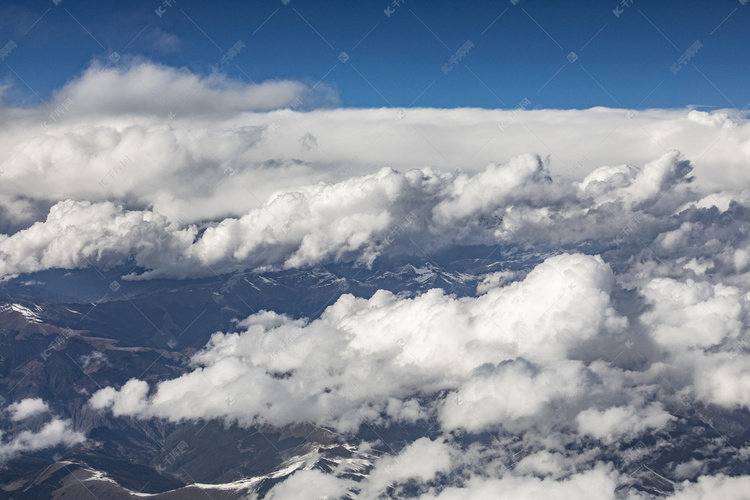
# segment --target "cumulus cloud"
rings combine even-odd
[[[73,430],[71,420],[54,417],[37,431],[26,429],[19,432],[0,431],[0,464],[19,455],[38,451],[59,446],[69,447],[85,441],[85,437],[83,433]],[[49,406],[41,398],[28,398],[12,404],[8,406],[7,410],[10,414],[10,420],[14,422],[20,422],[30,417],[49,412]]]
[[[518,427],[518,422],[522,420],[524,428],[532,418],[549,418],[544,411],[551,401],[571,398],[586,386],[586,376],[585,369],[579,362],[569,361],[555,363],[538,368],[521,359],[504,363],[496,367],[483,370],[449,396],[441,408],[440,417],[443,428],[447,430],[462,428],[475,432],[500,425],[513,429]]]
[[[377,173],[336,182],[301,186],[296,190],[278,192],[261,205],[239,218],[226,218],[217,223],[191,224],[170,219],[156,210],[128,210],[111,202],[60,202],[52,207],[45,220],[15,234],[1,236],[2,274],[9,275],[57,267],[75,268],[93,264],[105,267],[131,260],[147,272],[129,275],[127,279],[146,279],[154,277],[202,277],[241,269],[271,266],[289,268],[313,266],[320,263],[344,261],[369,266],[381,255],[429,252],[456,245],[491,245],[504,242],[573,245],[594,238],[625,242],[638,228],[638,242],[644,246],[643,238],[657,238],[657,244],[671,250],[681,240],[668,234],[693,223],[670,220],[666,229],[663,217],[696,195],[688,188],[690,167],[677,152],[670,152],[642,167],[627,166],[628,175],[614,183],[608,183],[614,176],[606,166],[593,172],[581,186],[552,176],[539,156],[531,154],[518,155],[505,164],[490,164],[484,171],[472,176],[460,172],[442,173],[431,168],[417,169],[402,173],[386,167]],[[735,254],[731,262],[744,266],[741,254]]]
[[[374,461],[372,470],[360,482],[354,482],[338,469],[328,474],[306,468],[297,471],[288,479],[273,487],[269,492],[270,498],[278,499],[295,498],[320,498],[320,495],[342,496],[348,493],[364,499],[389,498],[418,498],[422,500],[433,500],[467,498],[487,499],[502,497],[525,499],[543,498],[625,498],[614,494],[618,486],[627,482],[613,468],[597,463],[586,471],[568,472],[556,478],[531,475],[527,467],[533,456],[526,457],[513,468],[505,468],[499,472],[490,470],[496,463],[491,450],[483,450],[484,456],[481,460],[474,445],[466,449],[444,440],[432,440],[423,437],[416,440],[395,454],[382,456]],[[537,463],[547,462],[546,469],[560,473],[560,461],[555,461],[548,452],[545,458],[540,458]],[[627,498],[647,498],[636,493]],[[484,471],[483,463],[489,466]]]
[[[521,500],[552,497],[553,498],[587,498],[592,497],[604,499],[616,499],[615,490],[616,484],[615,475],[611,472],[602,467],[573,475],[561,481],[531,477],[515,476],[510,475],[499,479],[492,478],[472,477],[465,486],[447,488],[438,494],[426,494],[420,497],[421,500],[456,500],[468,498],[479,500],[488,500],[505,497]]]
[[[49,411],[48,405],[40,398],[28,398],[12,404],[8,406],[7,410],[10,414],[10,419],[13,421],[20,421],[32,416],[42,413],[45,413]]]
[[[453,388],[466,405],[454,411],[448,402],[440,414],[446,428],[462,426],[454,412],[466,410],[478,420],[471,430],[533,415],[554,398],[569,396],[584,379],[584,367],[578,362],[560,363],[539,369],[521,360],[488,367],[502,361],[523,357],[533,362],[549,362],[565,357],[574,346],[601,333],[622,326],[625,321],[610,305],[609,293],[614,281],[610,268],[598,258],[577,254],[551,257],[534,269],[524,280],[491,290],[478,298],[453,298],[436,289],[410,300],[380,290],[370,300],[344,295],[316,320],[293,319],[270,312],[257,313],[238,324],[244,332],[213,335],[208,345],[191,359],[195,370],[181,377],[160,383],[150,396],[148,383],[133,378],[119,390],[104,388],[91,398],[93,408],[111,408],[114,414],[165,418],[176,421],[188,418],[226,418],[246,424],[261,422],[276,425],[308,421],[353,431],[364,421],[376,421],[384,411],[407,418],[420,415],[419,405],[394,411],[392,399],[403,400]],[[574,306],[585,299],[586,307]]]
[[[352,436],[363,424],[388,425],[435,422],[441,437],[421,440],[379,460],[369,481],[360,487],[375,496],[391,485],[417,484],[423,498],[496,495],[498,491],[516,491],[519,498],[547,489],[575,496],[591,489],[590,478],[600,480],[604,497],[630,481],[600,464],[613,460],[627,464],[664,446],[658,434],[682,424],[685,407],[711,405],[728,409],[749,408],[747,273],[750,266],[749,198],[741,192],[725,191],[707,195],[700,170],[673,150],[641,164],[606,164],[578,177],[553,172],[551,160],[525,153],[473,172],[423,167],[402,172],[388,166],[361,176],[345,170],[341,179],[296,184],[276,191],[241,214],[214,220],[172,217],[160,207],[180,205],[170,196],[141,209],[110,201],[62,201],[52,205],[44,221],[0,238],[0,271],[5,277],[46,269],[133,264],[129,279],[190,278],[253,268],[258,270],[303,268],[337,261],[368,267],[380,259],[441,251],[460,245],[525,245],[542,263],[523,271],[496,270],[481,277],[475,297],[455,297],[438,288],[409,298],[381,290],[366,299],[344,294],[317,318],[294,318],[265,310],[236,323],[237,331],[214,334],[206,346],[192,357],[188,373],[153,385],[138,379],[94,393],[90,406],[120,416],[173,421],[219,419],[245,426],[312,422]],[[271,491],[280,499],[293,495],[302,482],[316,481],[334,496],[355,488],[347,478],[300,470]],[[505,447],[518,435],[526,454],[457,448],[456,441],[464,434],[491,433]],[[706,473],[704,464],[684,462],[669,467],[675,481]],[[657,441],[646,452],[630,453],[620,443]],[[463,480],[438,486],[438,477],[459,475]],[[325,144],[317,131],[307,153]],[[241,180],[243,173],[231,166],[226,179]],[[473,468],[466,465],[481,455],[484,464]],[[431,459],[416,459],[413,450]]]
[[[701,347],[705,348],[720,344],[728,338],[736,338],[740,336],[747,307],[745,296],[738,288],[725,286],[720,283],[714,284],[689,280],[684,283],[673,279],[665,278],[657,278],[643,288],[642,292],[652,308],[641,316],[643,323],[655,325],[652,333],[657,342],[672,348],[687,347]]]
[[[723,352],[699,354],[683,358],[684,363],[692,363],[694,367],[692,371],[696,396],[701,400],[731,409],[743,407],[750,410],[750,369],[747,364],[750,360],[746,351],[747,341],[746,339],[735,345],[730,344]]]
[[[375,497],[393,483],[405,483],[411,479],[423,483],[429,482],[435,479],[438,474],[448,473],[451,469],[451,458],[455,451],[452,447],[443,441],[435,440],[423,437],[411,443],[394,456],[387,455],[375,461],[374,468],[370,473],[362,488],[362,494],[364,498]]]
[[[624,165],[613,167],[604,166],[596,169],[584,178],[578,185],[583,197],[592,197],[596,206],[616,202],[624,206],[628,211],[648,203],[653,203],[660,200],[666,195],[672,198],[681,199],[686,195],[679,189],[671,189],[684,186],[684,181],[692,170],[690,163],[682,158],[677,151],[672,151],[648,163],[642,169],[631,165]]]
[[[644,407],[637,407],[633,405],[613,407],[601,411],[593,408],[582,411],[576,418],[579,432],[604,441],[610,444],[617,440],[623,439],[630,440],[648,430],[660,430],[671,420],[676,419],[670,413],[665,411],[662,404],[657,402]]]
[[[525,474],[533,474],[542,477],[549,476],[555,479],[564,475],[570,468],[572,460],[561,453],[542,450],[524,456],[516,465],[516,470],[521,471]]]
[[[316,470],[302,470],[294,473],[291,477],[271,488],[264,498],[270,500],[318,500],[321,498],[340,498],[347,494],[348,490],[355,484],[353,480],[342,479],[326,473]]]
[[[714,498],[720,498],[728,500],[739,500],[747,497],[747,490],[750,486],[750,480],[747,476],[729,477],[723,474],[719,474],[714,476],[702,476],[698,478],[697,482],[692,483],[687,481],[681,483],[679,490],[667,498],[674,500],[706,500]]]
[[[297,81],[269,81],[254,85],[232,80],[218,73],[205,76],[140,60],[135,60],[118,68],[107,68],[94,65],[77,78],[56,92],[48,106],[28,109],[5,109],[9,122],[0,123],[0,144],[5,152],[0,157],[0,204],[6,211],[13,228],[41,218],[44,207],[68,199],[95,201],[113,200],[139,207],[154,206],[174,220],[204,220],[248,210],[281,186],[295,185],[293,179],[312,180],[317,174],[297,160],[274,162],[274,157],[263,154],[247,156],[260,142],[264,131],[276,120],[287,119],[288,113],[335,104],[337,99],[324,84],[313,89]],[[244,118],[246,114],[264,116],[260,123],[248,124]],[[278,177],[283,171],[288,176],[286,181]]]
[[[118,264],[130,256],[137,256],[156,247],[168,224],[165,218],[149,212],[128,212],[109,202],[97,203],[68,201],[59,203],[52,207],[47,219],[10,237],[4,235],[0,236],[2,274],[17,274],[51,268],[65,268],[70,269],[87,267],[93,263],[108,266]]]

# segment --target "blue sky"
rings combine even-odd
[[[747,83],[750,73],[746,52],[749,40],[750,7],[737,0],[690,2],[635,2],[595,1],[559,2],[532,0],[459,2],[455,1],[360,2],[342,1],[269,0],[246,2],[201,2],[180,0],[169,5],[155,0],[113,3],[74,0],[6,2],[0,8],[0,46],[15,45],[0,63],[6,103],[33,105],[98,61],[116,67],[138,57],[206,75],[238,41],[245,45],[221,71],[238,80],[298,79],[310,85],[323,84],[336,90],[344,107],[411,106],[513,108],[527,98],[531,108],[587,108],[595,106],[642,108],[696,105],[742,108],[750,99]],[[463,57],[455,57],[461,46],[468,47]],[[108,57],[114,52],[122,57],[114,63]]]

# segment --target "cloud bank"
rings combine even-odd
[[[59,446],[69,447],[83,442],[87,439],[83,433],[73,430],[71,420],[53,416],[50,421],[46,422],[36,431],[32,430],[27,427],[23,430],[14,429],[12,432],[0,431],[0,464],[22,454],[26,454]],[[39,398],[30,398],[19,401],[8,406],[6,410],[9,414],[9,418],[15,425],[22,424],[28,419],[50,411],[48,404]],[[9,438],[5,436],[12,434]]]
[[[741,458],[748,454],[720,440],[678,434],[711,412],[750,410],[749,298],[750,129],[741,113],[730,110],[526,110],[351,110],[318,108],[336,102],[329,90],[291,82],[244,83],[138,62],[119,70],[93,67],[57,93],[51,109],[8,109],[11,120],[0,124],[0,206],[5,220],[0,237],[0,276],[5,279],[42,270],[133,265],[125,279],[196,278],[242,270],[301,269],[335,262],[367,267],[391,257],[422,256],[464,246],[520,248],[534,265],[526,272],[504,270],[485,274],[474,296],[456,297],[439,288],[412,297],[381,290],[367,299],[344,294],[317,317],[300,319],[265,310],[237,321],[233,331],[217,332],[191,359],[187,374],[152,385],[139,378],[92,394],[90,407],[116,415],[176,422],[215,419],[244,426],[282,426],[310,422],[352,437],[363,426],[422,425],[435,431],[376,458],[366,480],[357,484],[341,470],[302,469],[268,491],[268,498],[337,497],[357,490],[362,498],[414,495],[426,499],[556,496],[560,498],[649,498],[632,488],[644,462],[666,450],[700,447],[705,458],[670,462],[672,498],[743,497],[747,481],[714,463],[717,473],[706,474],[712,455]],[[22,431],[0,441],[0,458],[84,439],[55,417],[35,432]],[[11,423],[39,417],[50,410],[41,399],[14,403],[6,413]],[[362,454],[383,443],[359,442]]]
[[[474,174],[420,169],[403,173],[390,169],[332,184],[321,183],[277,194],[258,210],[204,229],[175,227],[165,219],[133,219],[157,227],[154,238],[194,268],[204,265],[223,270],[258,266],[303,267],[337,260],[367,265],[380,258],[421,249],[428,252],[463,244],[547,246],[551,254],[527,273],[499,272],[487,274],[473,297],[454,297],[437,288],[410,298],[382,290],[367,299],[344,294],[317,318],[293,318],[265,310],[238,322],[236,331],[214,334],[206,346],[192,357],[188,374],[153,385],[138,379],[94,393],[90,406],[120,416],[173,421],[219,419],[244,426],[282,426],[310,422],[352,436],[364,425],[434,424],[440,438],[406,445],[426,448],[420,456],[395,465],[401,450],[384,457],[364,482],[354,485],[346,476],[301,470],[268,494],[284,499],[305,482],[319,482],[324,492],[359,491],[367,498],[416,487],[420,498],[495,498],[502,490],[526,499],[550,490],[564,497],[626,498],[649,498],[630,488],[634,480],[626,471],[676,442],[666,437],[689,424],[689,412],[748,410],[748,265],[747,199],[742,192],[700,193],[692,164],[675,151],[640,166],[599,167],[578,181],[554,175],[540,157],[527,153]],[[674,497],[697,496],[705,484],[741,493],[739,478],[705,474],[703,463],[672,463]],[[144,256],[145,277],[180,274],[174,260],[150,261]],[[465,445],[464,435],[491,435],[489,444]],[[723,444],[720,453],[739,458],[741,452]],[[113,208],[118,218],[132,212]],[[42,231],[49,221],[28,230]]]
[[[66,201],[53,205],[45,219],[12,235],[0,235],[0,275],[9,276],[53,268],[73,269],[93,265],[108,267],[129,261],[139,268],[125,279],[209,277],[242,269],[297,268],[342,261],[369,267],[377,258],[390,255],[428,253],[457,245],[542,244],[549,246],[574,245],[597,240],[602,250],[615,244],[628,254],[639,250],[639,245],[665,255],[680,246],[695,259],[716,249],[699,249],[686,239],[685,232],[744,230],[741,224],[726,228],[727,208],[722,219],[693,187],[692,166],[677,152],[670,152],[643,166],[600,167],[578,182],[551,174],[541,158],[532,154],[518,155],[505,164],[492,164],[474,176],[461,172],[444,173],[428,168],[399,172],[389,168],[332,184],[323,182],[277,193],[261,205],[239,218],[226,218],[217,223],[187,224],[171,220],[156,210],[129,210],[112,202]],[[744,249],[739,248],[726,257],[743,270],[750,262]]]
[[[513,156],[532,151],[548,159],[551,173],[578,181],[600,165],[643,165],[671,150],[678,150],[693,161],[704,190],[715,191],[747,184],[750,130],[742,110],[719,110],[708,113],[696,110],[627,110],[596,108],[587,110],[377,109],[327,109],[338,102],[332,91],[323,84],[311,86],[295,81],[242,82],[216,74],[205,76],[137,59],[115,69],[94,65],[56,92],[49,104],[36,108],[3,108],[5,119],[0,121],[0,204],[8,233],[43,219],[49,207],[62,200],[113,201],[135,209],[151,208],[182,224],[242,216],[274,194],[321,182],[333,183],[378,172],[384,165],[403,172],[416,168],[433,167],[447,173],[459,168],[471,175],[483,171],[490,162],[507,163]]]

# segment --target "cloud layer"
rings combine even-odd
[[[515,157],[505,164],[492,164],[475,175],[456,172],[445,174],[430,168],[416,169],[403,173],[386,167],[379,172],[334,183],[318,183],[276,193],[259,207],[238,218],[226,218],[217,223],[189,224],[171,220],[156,210],[129,210],[112,202],[66,201],[53,205],[45,219],[12,235],[0,235],[0,274],[7,276],[53,268],[71,269],[93,265],[108,267],[129,261],[141,268],[125,278],[175,277],[179,278],[211,276],[242,269],[267,267],[294,268],[341,261],[370,266],[379,256],[431,252],[456,245],[495,245],[500,243],[560,245],[577,245],[585,241],[599,240],[602,246],[627,242],[625,252],[632,252],[634,238],[644,247],[653,241],[668,252],[685,240],[684,231],[704,229],[705,222],[693,221],[695,210],[714,218],[713,205],[695,209],[701,198],[692,188],[691,165],[676,152],[670,152],[643,166],[600,167],[579,182],[550,174],[541,158],[530,153]],[[747,266],[747,257],[742,250],[731,256],[735,266]]]
[[[259,206],[275,192],[292,190],[321,181],[330,183],[378,172],[385,164],[402,172],[430,166],[448,173],[458,168],[472,175],[484,170],[490,162],[507,163],[513,156],[532,151],[548,159],[551,173],[578,181],[600,165],[643,165],[674,148],[693,160],[703,188],[710,191],[733,188],[750,180],[745,166],[750,152],[750,129],[741,111],[719,110],[710,113],[694,110],[626,110],[598,108],[588,110],[374,109],[326,109],[337,102],[334,94],[323,83],[312,87],[295,81],[270,81],[257,84],[232,80],[218,74],[203,76],[137,59],[116,70],[94,65],[57,92],[48,105],[37,108],[2,108],[6,119],[0,121],[0,200],[6,225],[2,231],[12,231],[44,218],[48,207],[63,200],[114,201],[136,209],[153,208],[173,221],[183,223],[238,217]]]
[[[586,368],[579,362],[554,364],[555,359],[565,358],[576,344],[601,332],[621,328],[628,322],[611,308],[608,294],[614,282],[611,271],[599,258],[580,255],[563,255],[548,259],[520,282],[493,289],[478,298],[455,299],[436,289],[413,299],[404,300],[382,290],[367,300],[344,295],[315,321],[296,320],[270,312],[255,314],[238,325],[246,329],[242,333],[215,334],[207,347],[193,358],[196,370],[182,377],[162,383],[151,397],[147,383],[133,379],[119,391],[110,388],[97,392],[91,400],[95,408],[111,407],[113,413],[172,419],[228,417],[246,424],[259,423],[278,426],[309,421],[347,431],[356,429],[363,420],[376,419],[383,412],[413,420],[425,414],[417,399],[422,395],[445,390],[456,390],[455,399],[465,401],[466,406],[454,411],[449,405],[439,413],[446,428],[461,427],[467,411],[478,421],[470,425],[473,430],[534,415],[552,401],[572,396],[575,387],[586,379]],[[574,306],[584,298],[588,303],[584,309]],[[541,371],[534,363],[552,362]]]
[[[316,318],[294,318],[266,310],[237,321],[233,331],[215,333],[182,376],[153,384],[137,379],[93,393],[89,406],[115,415],[175,422],[214,419],[246,426],[281,426],[311,422],[353,437],[362,426],[422,425],[435,431],[375,459],[367,479],[357,484],[340,469],[327,473],[307,467],[270,489],[267,498],[336,497],[357,489],[365,499],[387,494],[431,499],[557,496],[561,498],[647,498],[631,488],[640,462],[663,450],[696,444],[678,432],[709,411],[750,410],[749,278],[750,274],[750,127],[733,111],[659,110],[510,111],[461,109],[351,110],[316,108],[335,102],[329,90],[287,81],[252,85],[139,62],[118,71],[93,67],[57,93],[51,109],[7,109],[11,121],[0,123],[0,206],[5,220],[0,237],[0,278],[44,270],[133,265],[125,279],[196,278],[244,270],[305,268],[336,262],[366,267],[392,257],[415,257],[468,245],[520,249],[530,270],[487,273],[473,296],[457,297],[437,288],[413,297],[380,290],[368,299],[345,294]],[[702,436],[705,453],[664,465],[675,479],[673,498],[742,497],[746,481],[715,465],[716,474],[706,474],[712,455],[743,457],[748,453]],[[66,421],[53,417],[47,424],[0,439],[0,459],[84,439]],[[43,400],[24,400],[8,407],[7,418],[14,426],[50,412]],[[361,441],[362,455],[383,443]]]
[[[522,155],[473,175],[422,169],[402,173],[390,169],[332,184],[322,183],[275,195],[262,208],[206,229],[179,229],[164,219],[151,218],[159,242],[182,260],[143,261],[148,276],[178,276],[184,262],[226,270],[257,266],[302,267],[339,260],[367,265],[385,256],[450,248],[460,244],[545,246],[551,255],[525,274],[503,271],[486,274],[475,296],[458,298],[436,288],[412,298],[381,290],[368,299],[345,294],[316,318],[293,318],[265,310],[238,322],[235,332],[217,333],[191,360],[191,372],[152,386],[138,379],[94,393],[91,407],[143,419],[189,420],[220,419],[240,425],[282,425],[310,422],[353,436],[362,425],[398,425],[435,422],[439,441],[417,441],[383,459],[361,485],[343,476],[302,470],[271,491],[272,498],[286,498],[308,481],[334,493],[355,489],[373,497],[417,485],[420,498],[495,498],[501,490],[526,499],[550,490],[560,495],[618,498],[635,480],[626,473],[649,455],[677,444],[667,437],[688,425],[687,412],[713,408],[748,411],[748,265],[747,199],[742,192],[698,193],[693,166],[675,151],[640,166],[598,167],[578,182],[552,174],[538,155]],[[707,474],[704,462],[670,463],[675,482],[675,498],[696,494],[707,484],[740,493],[739,479]],[[491,444],[466,446],[463,435],[492,435]],[[397,459],[413,447],[432,459]],[[721,453],[739,458],[740,451],[723,445]],[[648,498],[631,489],[628,498]]]

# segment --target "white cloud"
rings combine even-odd
[[[718,112],[712,113],[695,110],[691,110],[687,116],[688,120],[703,125],[710,127],[728,127],[732,125],[732,122],[730,118],[726,113]]]
[[[696,482],[684,481],[675,493],[667,498],[674,500],[706,500],[720,498],[723,500],[743,500],[747,497],[748,488],[750,488],[750,478],[746,476],[731,477],[721,474],[713,476],[700,476]]]
[[[71,421],[56,418],[46,424],[37,432],[33,432],[29,430],[24,430],[8,440],[2,439],[4,434],[0,432],[0,462],[5,461],[20,454],[32,452],[61,445],[67,446],[71,446],[85,441],[85,437],[81,432],[71,430]]]
[[[568,471],[571,465],[571,460],[560,453],[553,453],[546,450],[542,450],[523,457],[516,465],[515,469],[526,474],[532,474],[542,476],[550,476],[555,479],[561,476],[561,474]]]
[[[655,431],[663,429],[670,421],[676,419],[670,413],[664,410],[661,403],[656,402],[643,407],[633,405],[613,407],[602,410],[592,408],[582,411],[576,418],[579,432],[584,435],[589,435],[606,443],[610,444],[618,440],[630,440],[647,431]]]
[[[613,210],[631,212],[639,224],[657,227],[656,219],[672,199],[682,205],[693,196],[685,187],[684,162],[676,153],[669,153],[641,169],[632,167],[633,179],[629,187],[607,191],[607,204],[616,201],[621,207],[601,207],[602,197],[552,178],[537,155],[521,155],[502,165],[491,164],[475,176],[441,173],[429,168],[401,173],[387,167],[374,174],[351,178],[334,184],[318,183],[275,194],[262,205],[239,218],[228,218],[203,225],[186,225],[184,221],[171,221],[157,210],[127,210],[110,202],[60,202],[52,207],[45,221],[10,236],[0,235],[0,250],[4,256],[0,273],[7,275],[59,267],[110,266],[131,259],[148,271],[139,276],[131,275],[129,279],[202,277],[241,269],[267,266],[304,267],[337,260],[369,265],[381,255],[428,252],[460,244],[494,245],[503,242],[543,242],[547,244],[575,244],[592,238],[624,240],[635,230]],[[631,194],[630,186],[647,185],[647,196],[640,187]]]
[[[470,478],[463,487],[450,487],[437,494],[428,493],[420,497],[420,500],[462,500],[468,498],[475,500],[491,500],[499,498],[511,498],[519,500],[531,500],[541,498],[580,498],[615,499],[615,489],[616,485],[615,474],[601,467],[592,470],[573,475],[563,480],[542,479],[531,477],[507,475],[501,479],[477,477]]]
[[[728,337],[738,337],[742,329],[742,321],[747,307],[744,295],[739,289],[719,284],[714,284],[689,280],[682,282],[667,278],[657,278],[643,288],[642,292],[652,308],[640,317],[645,325],[653,325],[652,334],[655,340],[661,344],[672,348],[689,347],[710,347],[721,343]]]
[[[59,105],[69,98],[71,102],[70,113],[75,116],[101,116],[105,117],[154,115],[167,120],[169,113],[174,113],[175,118],[182,115],[193,116],[204,114],[218,115],[254,111],[266,111],[284,107],[304,95],[308,101],[307,106],[323,104],[335,104],[335,100],[324,101],[321,97],[331,99],[330,95],[319,92],[310,96],[308,87],[300,82],[287,80],[271,81],[255,84],[231,80],[219,73],[213,73],[205,77],[194,74],[187,70],[136,60],[127,65],[114,68],[101,66],[95,63],[78,78],[57,91],[54,100]]]
[[[353,481],[339,478],[329,474],[316,470],[302,470],[296,472],[289,478],[271,488],[264,498],[270,500],[319,500],[322,498],[340,498],[344,496],[350,488],[357,484]]]
[[[315,321],[295,320],[270,312],[257,313],[240,323],[241,333],[214,334],[206,347],[191,359],[195,370],[175,379],[161,382],[150,397],[147,383],[133,379],[119,391],[109,387],[96,392],[90,402],[96,408],[112,408],[113,413],[170,419],[225,418],[247,424],[257,421],[278,425],[308,421],[345,430],[356,429],[360,422],[379,420],[381,411],[406,418],[418,418],[424,412],[415,399],[396,411],[392,401],[454,388],[471,406],[475,382],[480,392],[500,391],[493,402],[479,401],[473,411],[485,414],[482,426],[507,418],[530,416],[552,398],[567,396],[583,378],[581,362],[562,362],[538,369],[520,360],[491,369],[481,366],[520,356],[532,361],[552,363],[581,342],[622,325],[624,320],[612,309],[608,293],[614,281],[611,271],[600,258],[576,254],[555,256],[540,264],[522,281],[495,288],[476,298],[453,298],[436,289],[409,300],[381,290],[367,300],[344,295]],[[480,428],[464,425],[446,409],[443,417],[451,427]],[[515,407],[505,405],[502,394],[520,399]],[[534,401],[519,401],[531,391],[538,391]]]
[[[19,225],[40,216],[46,207],[63,200],[117,201],[141,208],[152,206],[174,221],[196,221],[243,213],[258,205],[277,189],[324,178],[296,160],[274,162],[274,156],[250,154],[261,139],[264,130],[281,114],[285,120],[292,109],[303,110],[337,103],[325,85],[319,85],[313,90],[298,81],[268,81],[257,85],[231,80],[219,74],[204,76],[143,61],[135,61],[120,68],[105,68],[95,65],[57,92],[49,106],[29,109],[5,109],[10,126],[0,130],[0,179],[0,203],[7,211],[7,217]],[[257,114],[261,122],[250,125],[244,117]]]
[[[676,465],[674,469],[674,474],[677,479],[691,479],[700,475],[705,475],[708,465],[705,461],[694,458]]]
[[[87,267],[92,263],[105,266],[118,264],[131,255],[137,256],[142,253],[148,253],[158,247],[168,223],[164,217],[148,212],[128,212],[109,202],[97,203],[65,201],[57,204],[51,208],[47,219],[9,237],[0,234],[0,250],[3,259],[0,263],[0,273],[7,275],[58,267],[67,269]]]
[[[343,295],[317,318],[299,319],[264,311],[238,322],[236,333],[217,333],[192,358],[188,373],[153,386],[133,378],[118,390],[108,386],[91,396],[90,406],[121,415],[177,421],[216,418],[245,425],[314,422],[348,434],[364,422],[380,424],[435,422],[440,438],[421,438],[376,461],[371,477],[361,483],[313,470],[301,470],[270,490],[268,499],[339,497],[355,485],[374,498],[391,485],[417,484],[422,498],[533,498],[549,494],[561,498],[615,498],[615,489],[632,481],[600,463],[605,450],[621,455],[617,445],[671,425],[690,400],[731,409],[750,408],[748,314],[750,255],[750,170],[750,125],[729,111],[649,110],[630,113],[613,109],[516,111],[410,109],[399,119],[393,110],[315,109],[336,102],[329,89],[312,90],[297,81],[274,81],[255,85],[137,61],[118,70],[94,66],[56,93],[51,109],[4,109],[9,125],[0,132],[0,277],[49,269],[139,264],[131,279],[200,277],[250,268],[302,268],[335,261],[367,266],[384,257],[428,254],[461,245],[498,245],[501,250],[525,247],[523,258],[543,262],[532,269],[496,271],[483,276],[475,297],[455,297],[438,288],[411,298],[380,290],[367,299]],[[84,439],[65,421],[55,418],[37,432],[25,431],[0,441],[0,458]],[[718,475],[680,484],[673,498],[743,497],[744,480]],[[8,407],[14,422],[49,410],[43,400],[29,399]],[[674,479],[693,478],[707,471],[706,462],[687,461],[670,466]],[[485,432],[493,443],[456,446],[457,435]],[[80,359],[85,366],[107,359]]]
[[[684,194],[671,189],[679,186],[692,170],[689,163],[680,157],[679,152],[673,150],[646,164],[641,168],[630,165],[624,165],[613,167],[604,166],[596,169],[585,177],[578,186],[581,191],[581,197],[593,197],[596,206],[606,203],[617,202],[622,203],[626,209],[631,210],[640,206],[645,203],[658,201],[667,194],[681,198]]]
[[[581,180],[595,168],[606,164],[628,178],[628,168],[616,165],[645,165],[669,150],[678,150],[694,162],[702,190],[735,189],[750,182],[746,165],[750,151],[750,125],[740,119],[735,128],[707,126],[706,122],[728,123],[726,109],[709,114],[685,109],[635,111],[631,119],[620,109],[558,110],[406,109],[402,120],[393,109],[319,109],[337,103],[332,91],[321,84],[313,88],[296,81],[269,81],[254,85],[215,74],[205,76],[136,59],[115,69],[94,65],[55,93],[51,105],[28,109],[3,108],[9,126],[0,129],[0,202],[13,229],[43,215],[47,207],[64,200],[115,201],[140,210],[150,206],[173,221],[194,222],[241,216],[276,193],[321,181],[332,182],[376,172],[386,164],[401,171],[430,166],[447,173],[461,167],[469,176],[483,171],[489,163],[506,164],[512,157],[534,151],[548,159],[547,169],[568,181]],[[650,196],[650,189],[670,177],[656,165],[651,170],[655,176],[642,175],[626,180],[625,197]],[[501,177],[489,174],[486,183],[470,182],[463,200],[456,200],[454,210],[467,209],[471,203],[467,193],[488,198],[502,192]],[[498,128],[511,115],[511,127]],[[538,188],[526,194],[547,192]]]
[[[514,430],[518,428],[519,420],[524,428],[535,420],[544,421],[550,419],[549,403],[557,399],[571,398],[585,387],[586,381],[585,369],[579,362],[569,361],[554,363],[540,369],[522,360],[516,360],[498,365],[493,369],[480,370],[479,374],[461,386],[458,391],[449,395],[444,402],[440,412],[440,420],[444,429],[449,430],[463,428],[475,432],[501,425]]]
[[[49,412],[49,406],[40,398],[28,398],[9,405],[7,409],[10,413],[10,417],[12,421],[18,421],[43,413]]]
[[[692,363],[694,382],[697,397],[703,401],[716,404],[731,409],[742,407],[750,410],[750,356],[745,352],[748,344],[746,338],[734,345],[730,344],[731,350],[703,355],[695,355],[686,359],[684,363]]]
[[[451,469],[451,455],[454,451],[451,446],[438,440],[433,441],[424,437],[414,441],[394,456],[387,455],[377,460],[362,487],[363,498],[376,498],[378,493],[383,491],[392,483],[404,483],[411,479],[424,483],[434,480],[438,473],[448,473]]]

